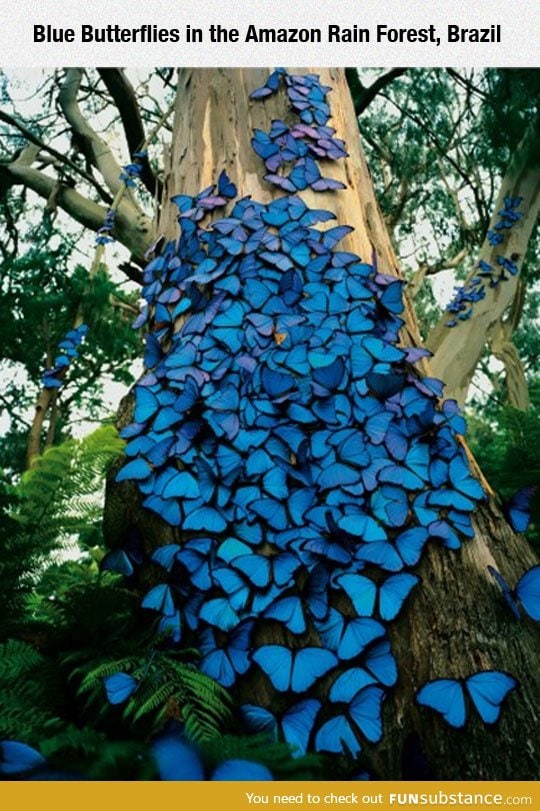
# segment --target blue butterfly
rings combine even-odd
[[[144,556],[141,546],[141,540],[139,535],[133,531],[124,546],[110,551],[105,554],[100,563],[100,571],[108,570],[128,577],[134,574],[136,567],[142,563]]]
[[[130,675],[122,672],[118,672],[106,677],[103,681],[109,703],[114,705],[124,703],[137,689],[139,685],[137,681]]]
[[[175,729],[160,734],[151,743],[150,750],[155,760],[160,778],[165,781],[173,781],[204,780],[204,771],[202,763],[192,744],[188,743],[180,731]]]
[[[348,660],[354,658],[364,651],[371,642],[385,635],[384,626],[379,622],[371,618],[363,617],[347,619],[336,609],[331,608],[326,619],[315,624],[324,645],[331,650],[335,651],[340,660]]]
[[[512,590],[497,570],[490,566],[487,567],[489,572],[495,579],[502,591],[504,597],[516,618],[520,619],[519,603],[528,616],[535,621],[540,621],[540,565],[536,565],[524,573],[517,583],[516,588]]]
[[[382,306],[391,313],[398,315],[403,311],[404,307],[402,291],[405,282],[399,280],[395,280],[385,287],[382,293],[379,297],[379,301]]]
[[[437,679],[427,683],[416,693],[416,701],[419,705],[426,706],[440,713],[447,723],[456,728],[462,728],[466,725],[467,715],[465,696],[468,695],[485,724],[494,724],[499,718],[503,702],[507,695],[518,686],[518,681],[510,675],[502,671],[490,670],[474,674],[463,680],[449,679]]]
[[[371,506],[374,517],[378,519],[383,523],[391,527],[400,527],[406,522],[409,511],[409,504],[407,494],[403,489],[390,485],[382,485],[371,495]]]
[[[531,501],[537,489],[537,485],[528,485],[517,492],[503,505],[504,511],[514,531],[522,533],[526,532],[530,521],[530,507]]]
[[[165,640],[178,644],[182,638],[182,619],[179,611],[178,610],[171,616],[163,616],[160,620],[157,627],[157,632],[164,637]]]
[[[461,455],[456,455],[449,464],[449,479],[454,488],[467,497],[474,500],[481,500],[485,498],[485,494],[478,480],[471,475],[468,465]]]
[[[320,678],[330,671],[339,661],[331,651],[324,648],[312,647],[306,647],[297,651],[293,651],[280,645],[263,645],[252,654],[252,658],[268,677],[277,691],[282,692],[290,690],[294,692],[305,692]]]
[[[216,508],[208,506],[202,506],[195,509],[191,512],[187,513],[183,525],[183,529],[202,530],[211,533],[218,533],[223,531],[227,525],[227,521],[222,512]]]
[[[361,751],[361,746],[356,735],[359,731],[369,742],[376,743],[382,738],[381,704],[385,697],[385,691],[377,686],[370,685],[359,691],[341,714],[332,718],[320,727],[315,738],[315,750],[336,753],[347,751],[354,757]]]
[[[263,588],[273,582],[280,587],[291,585],[293,575],[301,564],[297,557],[289,553],[283,553],[271,557],[258,554],[244,555],[238,556],[232,561],[232,565],[249,579],[255,587]]]
[[[139,481],[147,479],[152,473],[152,469],[146,461],[140,457],[138,457],[124,465],[116,476],[116,481],[119,482],[132,479]]]
[[[397,665],[391,650],[390,641],[386,637],[374,642],[362,654],[358,666],[350,668],[341,673],[331,686],[329,697],[332,702],[349,702],[360,690],[369,685],[379,683],[387,687],[394,686],[398,679]]]
[[[154,511],[165,521],[172,526],[179,526],[182,521],[182,514],[179,503],[176,501],[163,499],[158,496],[150,496],[142,502],[143,506]]]
[[[397,574],[389,577],[378,586],[367,577],[360,574],[347,573],[338,576],[335,581],[345,592],[351,601],[356,612],[360,616],[372,617],[375,610],[375,606],[378,598],[378,613],[382,620],[391,621],[397,617],[412,589],[420,582],[420,577],[407,573]]]
[[[249,704],[243,705],[240,709],[247,726],[252,732],[267,733],[272,739],[277,740],[280,728],[285,741],[293,747],[292,757],[298,757],[306,753],[313,728],[321,705],[320,701],[313,699],[305,699],[291,706],[281,716],[277,716],[268,709],[258,706]]]
[[[303,634],[306,630],[306,623],[303,603],[299,596],[292,595],[283,597],[271,603],[264,613],[265,618],[277,620],[284,625],[294,634]]]
[[[199,648],[203,657],[200,666],[201,671],[217,681],[224,687],[231,687],[235,682],[238,675],[242,675],[249,669],[251,662],[249,651],[249,644],[254,622],[248,621],[235,628],[231,633],[227,644],[222,647],[218,647],[214,631],[210,629],[203,630],[199,637]]]
[[[46,765],[47,761],[37,750],[25,744],[18,741],[8,740],[2,740],[0,743],[0,775],[17,775],[32,771]]]
[[[154,587],[146,594],[141,603],[141,607],[153,610],[158,612],[165,616],[173,616],[176,611],[173,595],[169,586],[165,584],[161,584]]]
[[[218,189],[218,194],[224,197],[229,198],[234,198],[237,194],[237,188],[235,184],[231,181],[227,174],[225,170],[223,170],[218,177],[218,181],[217,185]]]

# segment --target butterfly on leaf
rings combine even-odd
[[[488,670],[473,674],[465,679],[438,679],[428,682],[416,693],[415,700],[419,705],[428,707],[438,712],[449,725],[456,728],[464,728],[468,719],[466,697],[468,696],[484,723],[489,724],[495,724],[500,716],[502,705],[508,694],[518,686],[518,681],[507,673],[495,670]]]
[[[114,705],[124,703],[137,689],[139,685],[136,679],[126,673],[121,672],[117,672],[104,678],[103,682],[109,703]]]

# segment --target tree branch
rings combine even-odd
[[[409,287],[413,299],[418,292],[426,276],[434,275],[440,272],[458,267],[468,255],[468,248],[463,248],[455,254],[452,258],[448,259],[443,258],[431,264],[422,261],[415,272]]]
[[[499,329],[504,313],[511,307],[516,295],[521,295],[519,282],[522,263],[540,211],[540,111],[535,116],[514,153],[502,180],[489,227],[494,228],[506,196],[522,199],[523,218],[514,225],[505,238],[504,246],[492,244],[485,238],[478,259],[497,269],[499,256],[503,254],[515,260],[516,272],[494,287],[484,285],[485,298],[475,302],[471,318],[459,322],[452,330],[445,325],[449,319],[448,313],[444,313],[427,338],[426,345],[434,353],[430,363],[434,374],[446,383],[445,393],[447,397],[453,397],[461,403],[465,401],[472,378],[486,345],[491,345],[493,340],[509,343],[508,336],[500,338]],[[518,369],[512,350],[507,347],[500,350],[506,353],[513,370]],[[519,372],[514,376],[519,397],[523,403],[523,388],[518,380]],[[475,266],[469,275],[469,279],[476,275],[477,270]],[[510,317],[515,320],[515,313]]]
[[[67,70],[62,87],[58,96],[58,102],[67,121],[70,125],[84,152],[92,163],[99,171],[112,194],[116,194],[124,183],[120,179],[121,167],[114,157],[106,142],[95,132],[81,112],[77,100],[77,96],[83,74],[83,70],[79,68],[71,68]],[[141,211],[132,198],[131,202],[134,208]]]
[[[98,73],[107,88],[119,112],[131,156],[140,149],[145,142],[145,130],[134,88],[125,75],[122,69],[112,68],[98,68]],[[147,159],[142,162],[142,170],[140,179],[152,196],[156,196],[161,200],[162,192],[162,184],[154,175]]]
[[[103,224],[107,209],[103,206],[86,198],[75,189],[61,183],[27,164],[26,160],[18,160],[8,164],[0,164],[0,186],[8,188],[15,185],[22,185],[30,189],[46,200],[50,200],[54,194],[55,203],[82,225],[96,232]],[[138,262],[144,265],[144,254],[151,243],[152,224],[145,216],[133,211],[133,206],[122,201],[117,214],[113,235],[129,249]]]
[[[0,120],[18,129],[24,136],[27,140],[52,156],[58,161],[67,166],[74,172],[82,177],[95,188],[103,201],[110,205],[112,198],[100,185],[91,174],[85,171],[66,156],[54,148],[48,145],[36,136],[25,126],[0,109]]]
[[[358,117],[363,113],[380,92],[397,78],[406,72],[409,68],[394,68],[379,76],[371,85],[367,87],[361,82],[356,68],[347,68],[345,72],[353,100],[355,112]]]

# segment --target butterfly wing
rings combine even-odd
[[[159,584],[148,591],[141,602],[141,607],[156,611],[165,616],[173,616],[176,611],[172,592],[169,586],[165,584]]]
[[[153,756],[156,762],[160,779],[166,781],[177,781],[204,780],[204,771],[203,766],[193,746],[188,743],[180,733],[175,731],[164,733],[155,738],[150,747]]]
[[[508,694],[518,686],[518,681],[507,673],[500,671],[486,671],[474,674],[465,680],[465,685],[470,696],[483,721],[487,724],[493,724],[498,720],[504,700]]]
[[[515,531],[521,533],[526,532],[530,519],[530,506],[532,498],[537,489],[537,485],[530,485],[521,489],[512,496],[504,506],[505,513],[511,525]]]
[[[249,730],[255,732],[264,733],[276,741],[278,734],[278,725],[274,714],[265,708],[256,705],[246,704],[240,708],[241,714]]]
[[[514,594],[505,580],[499,572],[488,564],[487,568],[489,572],[495,580],[500,588],[506,602],[512,611],[518,621],[521,617],[518,605],[514,597]]]
[[[376,684],[376,680],[365,670],[359,667],[355,667],[347,670],[340,674],[337,679],[333,682],[329,695],[330,701],[337,703],[342,702],[349,704],[356,695],[367,686]]]
[[[143,459],[141,457],[137,457],[122,467],[116,477],[116,481],[119,482],[126,480],[132,480],[141,481],[148,478],[152,472],[150,465]]]
[[[388,687],[395,685],[398,678],[398,674],[396,662],[391,650],[390,641],[386,638],[375,643],[366,653],[362,663],[364,668],[375,677],[377,681]]]
[[[540,565],[536,565],[527,571],[519,580],[516,587],[515,592],[521,603],[524,609],[531,619],[538,621],[540,620]]]
[[[378,742],[382,736],[382,729],[381,708],[382,702],[385,696],[385,692],[380,686],[368,686],[359,692],[352,701],[349,707],[349,712],[351,717],[364,736],[372,743]]]
[[[344,630],[337,651],[339,658],[347,660],[353,658],[361,653],[371,642],[385,634],[385,629],[379,622],[370,618],[365,618],[361,617],[349,621]]]
[[[103,679],[103,681],[107,697],[109,703],[114,705],[123,703],[134,693],[138,685],[137,681],[130,675],[122,672],[118,672]]]
[[[5,740],[0,743],[0,775],[16,775],[33,770],[46,765],[46,760],[37,750],[19,741]]]
[[[390,621],[396,618],[400,612],[404,603],[411,591],[419,583],[419,577],[408,573],[399,573],[388,578],[383,582],[379,589],[379,611],[381,618],[385,621]]]
[[[292,668],[292,652],[283,646],[279,645],[263,645],[252,654],[252,658],[269,678],[276,690],[283,692],[289,689],[291,684]]]
[[[305,632],[306,626],[302,602],[298,596],[293,596],[284,597],[272,603],[265,612],[264,616],[268,618],[274,619],[286,626],[293,634],[301,634]]]
[[[297,757],[306,753],[309,741],[314,724],[321,705],[320,701],[313,699],[306,699],[292,706],[284,715],[282,721],[282,729],[285,740],[294,747],[293,756]]]
[[[337,657],[330,651],[324,648],[310,647],[306,647],[296,652],[294,663],[292,668],[291,689],[295,692],[303,693],[307,690],[320,678],[332,669],[338,662]]]
[[[322,725],[318,731],[315,738],[315,749],[320,752],[341,753],[345,751],[349,751],[352,757],[356,757],[361,752],[361,746],[349,721],[345,715],[339,715],[332,718]]]
[[[436,679],[425,684],[416,694],[416,701],[419,705],[428,707],[439,713],[449,725],[458,728],[464,727],[466,720],[466,711],[464,691],[460,681],[453,679]]]
[[[358,616],[372,617],[377,593],[377,588],[374,582],[369,578],[359,574],[344,574],[338,577],[336,581],[350,599]]]

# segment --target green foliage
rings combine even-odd
[[[61,445],[48,449],[23,476],[17,487],[11,490],[10,495],[14,506],[10,515],[0,519],[0,639],[22,621],[25,597],[30,593],[53,552],[61,548],[81,534],[88,536],[91,529],[97,529],[101,519],[104,477],[109,464],[122,452],[123,444],[113,426],[104,426],[81,440],[70,439]]]
[[[123,711],[123,719],[129,724],[136,724],[141,720],[153,732],[159,730],[168,718],[176,718],[184,723],[187,736],[194,741],[206,740],[216,736],[231,722],[231,700],[229,694],[218,684],[197,670],[193,663],[185,663],[186,652],[154,650],[148,657],[127,657],[101,663],[87,672],[82,680],[79,691],[81,695],[89,692],[91,701],[103,711],[103,679],[119,671],[128,672],[139,682],[139,687],[127,702]]]
[[[46,731],[57,728],[63,704],[63,696],[58,672],[51,661],[28,642],[12,639],[0,645],[0,739],[19,739],[36,746]]]
[[[432,294],[431,280],[453,260],[457,279],[463,279],[477,260],[478,250],[484,239],[502,177],[512,155],[536,113],[540,83],[540,70],[475,69],[462,70],[418,68],[408,70],[384,89],[361,116],[360,126],[377,192],[377,198],[392,234],[402,269],[411,278],[425,273],[425,280],[416,291],[415,305],[424,338],[441,313]],[[524,265],[528,291],[532,292],[538,276],[538,236],[532,236]],[[538,304],[535,315],[526,308],[522,320],[537,334]],[[360,73],[367,85],[379,71],[362,69]]]
[[[532,406],[530,412],[523,412],[506,405],[488,410],[489,418],[472,415],[469,419],[469,438],[471,449],[488,481],[502,499],[506,500],[522,487],[540,483],[540,387],[536,386],[532,388]],[[532,500],[531,523],[527,533],[528,538],[540,554],[540,494],[538,490]]]
[[[199,745],[202,758],[211,770],[224,760],[239,759],[257,762],[267,766],[276,779],[287,780],[308,780],[324,777],[324,758],[319,755],[311,754],[296,758],[291,757],[291,750],[289,746],[281,742],[271,740],[265,735],[235,735],[228,734],[218,737],[214,737]]]
[[[95,499],[102,486],[106,469],[122,452],[124,445],[113,426],[109,425],[100,428],[80,440],[70,439],[58,446],[49,448],[22,477],[17,489],[20,505],[18,512],[14,516],[25,529],[39,529],[42,541],[46,545],[49,538],[62,539],[75,532],[79,531],[99,518],[101,514],[101,503]]]
[[[53,363],[58,343],[81,315],[91,329],[76,362],[70,368],[65,384],[56,396],[55,441],[59,442],[70,435],[73,422],[82,411],[86,419],[102,421],[104,415],[104,386],[109,379],[129,386],[133,379],[130,367],[133,360],[141,355],[141,338],[131,327],[136,310],[136,295],[124,292],[111,278],[104,264],[90,278],[87,267],[72,264],[73,242],[60,236],[43,218],[37,226],[31,227],[27,236],[30,244],[27,250],[3,257],[0,281],[0,361],[4,381],[1,403],[10,419],[10,429],[6,436],[0,438],[0,466],[14,474],[24,470],[28,422],[28,413],[37,397],[43,370]]]
[[[79,726],[70,720],[70,690],[53,658],[40,653],[29,643],[9,639],[4,645],[0,645],[0,739],[21,740],[39,750],[47,759],[51,767],[79,773],[81,778],[100,779],[117,779],[120,773],[126,779],[147,779],[153,775],[153,766],[146,747],[141,741],[110,739],[104,731],[94,728],[91,723]]]

